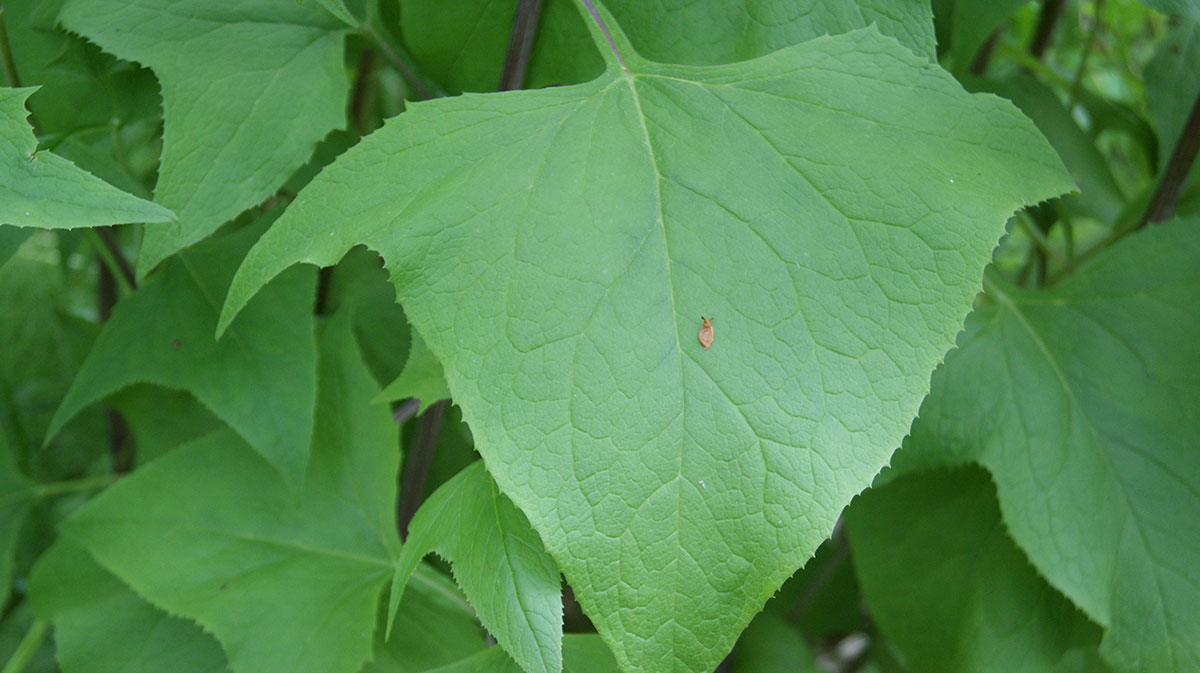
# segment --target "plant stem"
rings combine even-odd
[[[1026,216],[1022,213],[1017,216],[1018,223],[1027,233],[1041,252],[1045,255],[1055,260],[1055,262],[1061,265],[1065,265],[1067,260],[1055,250],[1045,235],[1038,226],[1030,222],[1030,218]]]
[[[515,15],[507,52],[501,75],[499,90],[503,91],[523,89],[527,71],[540,17],[543,0],[520,0]]]
[[[19,76],[15,67],[15,62],[11,50],[4,21],[4,11],[2,6],[0,6],[0,59],[3,63],[3,67],[7,81],[9,86],[16,88],[21,86]]]
[[[973,58],[968,69],[972,75],[981,76],[985,74],[1000,38],[1003,31],[1003,25],[994,30],[981,46]]]
[[[444,416],[448,405],[448,400],[441,400],[430,405],[419,418],[412,449],[406,458],[401,490],[401,496],[397,514],[399,531],[402,539],[407,539],[408,527],[422,501],[429,470],[431,466]]]
[[[35,498],[44,498],[65,494],[106,488],[120,479],[120,474],[106,474],[72,480],[39,484],[33,487],[32,492]]]
[[[1198,94],[1188,118],[1161,177],[1155,193],[1143,218],[1136,228],[1141,229],[1149,224],[1164,222],[1173,213],[1181,191],[1190,173],[1200,147],[1200,92]]]
[[[85,235],[92,244],[106,271],[111,275],[112,279],[120,288],[123,294],[128,294],[134,291],[136,284],[132,269],[112,239],[107,227],[84,228]],[[106,230],[107,236],[99,232],[98,228]],[[102,320],[107,318],[106,314],[102,316]],[[102,300],[102,304],[108,303]]]
[[[1032,72],[1042,75],[1052,84],[1064,90],[1069,90],[1071,82],[1047,65],[1024,51],[1003,43],[997,45],[997,52],[1013,61],[1018,65]]]
[[[1050,44],[1054,31],[1063,12],[1065,5],[1065,0],[1044,0],[1035,31],[1029,47],[1029,54],[1034,58],[1040,60]]]
[[[43,639],[49,627],[48,623],[36,617],[0,673],[21,673],[30,662],[40,647]]]
[[[370,49],[364,49],[360,55],[348,113],[351,123],[358,135],[364,136],[371,130],[368,125],[370,121],[369,113],[374,106],[374,88],[371,75],[375,65],[376,52]]]
[[[1094,6],[1095,17],[1084,44],[1079,63],[1072,84],[1067,105],[1067,110],[1072,111],[1077,103],[1082,86],[1082,82],[1086,72],[1087,65],[1102,25],[1100,13],[1104,4],[1104,0],[1096,0]]]
[[[409,83],[413,88],[414,92],[423,100],[429,100],[431,96],[428,90],[422,83],[413,69],[401,56],[398,51],[388,44],[378,32],[370,24],[365,24],[359,30],[372,41],[384,57]]]

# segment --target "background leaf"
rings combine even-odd
[[[401,600],[404,588],[423,557],[434,552],[451,562],[455,580],[475,607],[485,627],[526,672],[559,672],[562,668],[562,597],[558,569],[523,514],[502,495],[480,461],[475,463],[450,480],[421,505],[409,526],[409,532],[393,578],[389,610],[389,628]]]
[[[941,471],[901,478],[860,495],[846,511],[853,558],[872,617],[906,657],[912,670],[936,673],[991,671],[1051,672],[1069,650],[1099,644],[1100,630],[1038,575],[1012,541],[1002,524],[992,485],[979,468],[951,472]]]
[[[969,317],[957,348],[933,376],[933,386],[907,445],[895,458],[901,467],[974,461],[986,466],[996,483],[1003,518],[1015,539],[1041,574],[1107,630],[1101,650],[1116,670],[1188,671],[1200,666],[1200,548],[1200,453],[1200,351],[1193,347],[1200,335],[1200,313],[1174,309],[1200,302],[1200,273],[1194,263],[1200,239],[1200,219],[1171,221],[1126,238],[1055,287],[1040,292],[1020,290],[993,282],[987,292],[990,300]]]
[[[445,380],[444,371],[441,364],[428,348],[423,340],[414,332],[411,337],[411,345],[408,358],[403,370],[398,377],[384,388],[376,398],[375,402],[394,402],[409,398],[416,398],[420,403],[420,408],[426,408],[438,400],[450,398],[450,393]]]
[[[376,388],[358,355],[345,322],[323,329],[319,405],[308,477],[298,492],[290,488],[264,460],[226,429],[172,451],[101,494],[62,525],[65,534],[146,599],[169,612],[193,618],[219,639],[234,670],[240,673],[266,673],[281,670],[320,673],[355,673],[371,655],[379,594],[398,551],[394,520],[395,486],[397,467],[396,430],[386,411],[368,404]]]
[[[310,270],[281,277],[218,342],[214,337],[219,301],[247,247],[262,229],[261,224],[204,244],[178,256],[116,306],[51,423],[49,438],[81,409],[136,382],[149,382],[188,391],[240,434],[292,483],[299,483],[305,474],[316,393],[316,351],[312,313],[315,274]]]
[[[53,623],[56,657],[64,673],[133,673],[137,671],[170,671],[174,673],[216,673],[229,670],[218,642],[193,622],[171,616],[143,600],[79,548],[67,541],[60,541],[41,557],[31,578],[30,592],[40,617]]]
[[[564,673],[615,673],[620,670],[612,655],[599,636],[592,634],[565,634],[563,638],[563,665],[562,669]],[[460,662],[430,671],[429,673],[524,673],[523,669],[519,666],[500,648],[493,647]]]
[[[155,0],[133,3],[122,0],[68,0],[60,13],[61,22],[117,56],[149,66],[161,82],[165,123],[162,157],[154,199],[177,213],[180,226],[147,230],[137,267],[143,275],[168,255],[203,238],[247,208],[263,201],[295,170],[304,164],[326,132],[346,125],[345,102],[348,86],[343,59],[345,24],[319,5],[269,0]]]

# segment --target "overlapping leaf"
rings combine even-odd
[[[1051,673],[1069,650],[1098,645],[1099,629],[1037,574],[1008,535],[1000,519],[992,485],[982,471],[977,468],[950,473],[942,471],[902,478],[861,495],[846,512],[855,565],[871,615],[891,641],[903,652],[912,669],[932,673],[994,671]]]
[[[604,76],[586,85],[498,95],[470,95],[415,105],[341,157],[313,182],[255,247],[232,284],[223,319],[226,323],[265,281],[297,261],[331,265],[358,242],[382,253],[410,320],[445,367],[448,384],[498,485],[524,511],[562,568],[582,604],[627,670],[702,671],[714,667],[773,590],[811,555],[851,496],[862,489],[897,446],[928,387],[928,375],[957,332],[991,250],[1013,208],[1065,191],[1070,185],[1056,157],[1026,118],[995,97],[968,95],[945,73],[873,29],[810,41],[757,60],[721,67],[660,66],[641,60],[610,22],[615,47],[593,30],[609,64]],[[716,316],[717,337],[710,351],[696,341],[701,315]]]
[[[116,307],[52,420],[48,438],[83,408],[131,384],[145,381],[188,391],[234,429],[290,481],[298,483],[305,474],[316,393],[316,351],[312,313],[315,273],[291,273],[275,282],[222,340],[213,339],[220,300],[245,250],[261,230],[259,225],[207,243],[178,256]]]
[[[341,321],[323,329],[319,406],[307,479],[298,491],[285,482],[266,461],[226,429],[174,450],[101,494],[62,525],[64,533],[150,602],[170,612],[192,618],[217,637],[237,673],[273,673],[280,670],[319,673],[355,673],[371,655],[380,593],[398,551],[394,520],[395,487],[398,458],[396,429],[386,411],[368,404],[377,389],[359,356],[346,323]]]
[[[1130,236],[1056,287],[1041,292],[1021,291],[996,282],[987,289],[991,301],[972,314],[957,348],[933,377],[933,387],[898,463],[911,465],[978,461],[992,473],[1006,525],[1039,572],[1107,630],[1101,650],[1117,671],[1192,671],[1200,667],[1200,510],[1200,371],[1200,313],[1178,309],[1200,303],[1200,219],[1178,220]]]
[[[25,227],[68,228],[137,222],[167,222],[173,219],[172,213],[162,206],[148,202],[119,190],[52,153],[36,151],[37,143],[32,130],[26,121],[25,101],[37,88],[0,88],[0,223]]]
[[[405,586],[423,557],[434,551],[451,562],[455,579],[477,611],[483,624],[509,654],[527,673],[560,673],[562,666],[562,596],[558,570],[524,515],[501,494],[480,461],[475,463],[444,484],[423,504],[414,517],[393,578],[389,609],[389,628],[401,602]]]
[[[367,664],[362,673],[419,673],[464,660],[487,648],[486,636],[473,610],[450,579],[427,565],[423,565],[416,570],[406,591],[405,599],[397,612],[391,633],[385,643],[377,640],[373,660]]]
[[[393,402],[413,397],[418,400],[422,409],[439,400],[449,398],[450,393],[446,383],[443,368],[419,335],[413,333],[408,358],[400,375],[380,392],[375,402]]]
[[[68,0],[60,13],[61,22],[117,56],[149,66],[161,80],[165,123],[162,157],[155,199],[179,215],[179,227],[148,229],[137,266],[143,274],[172,253],[207,236],[243,210],[264,200],[295,170],[305,163],[319,140],[332,129],[344,126],[347,84],[343,53],[346,24],[320,3],[265,0],[156,0],[132,3],[124,0]]]

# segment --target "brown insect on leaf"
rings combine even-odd
[[[702,327],[700,328],[698,337],[700,342],[706,350],[709,349],[713,341],[713,333],[712,318],[702,317]]]

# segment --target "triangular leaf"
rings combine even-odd
[[[933,377],[933,388],[896,463],[902,467],[977,461],[993,474],[1005,523],[1036,569],[1108,631],[1101,649],[1117,670],[1194,671],[1200,666],[1200,593],[1200,459],[1200,311],[1178,309],[1200,304],[1200,219],[1175,220],[1124,239],[1058,285],[1044,291],[1022,291],[995,280],[988,288],[990,300],[969,317],[959,345]]]
[[[88,227],[135,222],[169,222],[175,217],[168,209],[121,191],[60,157],[48,152],[37,152],[37,143],[32,130],[26,121],[25,101],[37,87],[15,89],[0,87],[0,223],[25,227],[60,228]]]
[[[967,95],[950,76],[872,29],[813,40],[753,61],[718,67],[664,66],[640,60],[610,22],[619,57],[598,28],[592,34],[610,61],[606,75],[587,85],[491,95],[469,95],[414,105],[340,158],[312,183],[250,253],[230,288],[221,323],[226,324],[265,281],[297,261],[331,265],[358,242],[382,253],[409,318],[445,368],[448,384],[498,485],[526,514],[563,570],[580,601],[627,671],[711,671],[773,590],[810,557],[851,497],[866,485],[901,441],[928,386],[928,375],[950,344],[978,287],[982,269],[1013,208],[1070,189],[1060,162],[1026,118],[996,97]],[[702,316],[715,316],[716,340],[708,351],[696,339]]]
[[[1001,522],[993,487],[982,471],[977,468],[952,472],[939,471],[906,477],[860,495],[847,511],[847,521],[854,561],[871,614],[891,641],[902,651],[913,670],[948,673],[974,673],[980,671],[1020,671],[1049,673],[1070,649],[1098,645],[1100,630],[1039,576],[1010,538]]]
[[[339,321],[322,330],[320,401],[307,480],[297,493],[264,461],[230,431],[222,431],[174,450],[105,491],[63,524],[63,532],[149,601],[171,612],[193,618],[219,639],[237,673],[271,673],[282,670],[304,673],[355,673],[371,655],[379,594],[399,550],[394,521],[395,485],[398,466],[397,431],[385,410],[368,405],[376,388],[357,353],[347,324]]]
[[[276,0],[155,0],[131,3],[124,0],[68,0],[60,14],[61,22],[117,56],[149,66],[161,81],[165,122],[162,157],[155,200],[177,212],[180,226],[147,230],[137,268],[143,275],[168,255],[209,235],[226,221],[271,195],[291,173],[305,163],[319,141],[329,130],[345,126],[345,100],[348,87],[343,54],[346,25],[318,3],[280,2]]]
[[[297,484],[305,474],[316,393],[316,349],[312,314],[315,274],[292,272],[276,281],[220,342],[213,339],[219,302],[241,257],[260,230],[259,225],[204,244],[177,257],[116,306],[53,419],[46,441],[81,409],[133,383],[146,382],[187,390],[241,435],[290,481]]]
[[[420,508],[414,517],[393,578],[389,608],[389,631],[407,582],[423,557],[434,551],[451,562],[456,581],[476,609],[484,626],[527,673],[558,673],[562,667],[562,596],[558,570],[524,515],[501,494],[480,461],[475,463],[441,486]]]
[[[30,594],[39,615],[54,625],[56,657],[64,673],[122,673],[138,671],[160,671],[174,673],[215,673],[229,670],[218,642],[193,622],[171,616],[140,598],[127,586],[101,567],[85,552],[67,540],[60,540],[39,558],[30,579]]]

